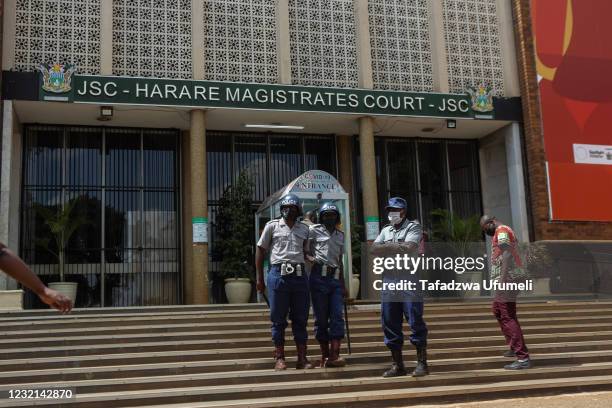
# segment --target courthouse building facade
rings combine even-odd
[[[526,180],[519,71],[511,0],[4,0],[2,42],[3,102],[0,240],[17,250],[46,281],[57,274],[57,261],[46,247],[44,210],[73,206],[73,218],[81,220],[66,249],[66,276],[79,284],[79,306],[124,306],[213,302],[212,286],[221,256],[215,251],[215,219],[221,194],[245,169],[254,181],[253,207],[308,169],[321,169],[335,176],[349,193],[356,221],[371,231],[379,225],[387,197],[399,195],[408,199],[410,216],[431,228],[431,211],[440,207],[465,217],[488,211],[510,224],[524,242],[535,236]],[[208,221],[207,242],[193,242],[192,220]],[[2,278],[2,289],[16,289],[16,282]]]

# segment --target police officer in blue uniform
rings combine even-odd
[[[382,315],[382,322],[384,333],[385,343],[391,352],[393,361],[392,367],[383,373],[383,377],[393,377],[408,374],[403,362],[402,349],[404,339],[402,328],[404,316],[409,323],[411,329],[410,342],[417,348],[417,365],[411,376],[419,377],[429,374],[427,362],[427,327],[423,319],[423,302],[418,293],[414,293],[402,299],[393,299],[397,301],[381,301]],[[392,197],[388,202],[386,209],[388,213],[389,225],[385,226],[374,242],[373,251],[374,256],[382,250],[388,253],[407,253],[413,256],[417,256],[419,247],[422,237],[422,226],[416,221],[407,220],[407,202],[401,197]]]
[[[344,251],[344,233],[337,228],[340,222],[340,213],[338,207],[329,201],[319,208],[319,218],[320,224],[311,225],[309,236],[311,255],[306,255],[313,264],[310,275],[310,285],[315,321],[314,326],[316,338],[320,345],[321,353],[321,361],[316,366],[323,367],[342,367],[347,363],[340,356],[341,341],[344,337],[343,299],[347,294],[344,280],[342,258]]]
[[[257,284],[257,290],[263,294],[267,283],[270,307],[270,317],[272,324],[272,337],[275,347],[274,356],[276,370],[283,370],[287,368],[285,360],[284,345],[288,314],[291,320],[293,334],[297,350],[297,369],[307,369],[314,368],[307,358],[307,332],[306,328],[310,305],[308,279],[305,269],[305,253],[307,249],[309,230],[308,226],[297,219],[302,213],[300,199],[295,194],[289,194],[280,201],[281,218],[269,221],[265,226],[257,245],[256,254]],[[263,268],[264,256],[268,250],[270,254],[270,266],[266,284],[263,278]]]

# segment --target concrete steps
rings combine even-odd
[[[51,406],[121,407],[134,406],[202,407],[333,406],[381,406],[414,404],[418,402],[470,400],[502,396],[520,390],[520,395],[612,388],[612,302],[567,301],[552,303],[527,303],[519,305],[519,315],[535,365],[534,369],[518,372],[506,371],[500,368],[513,360],[501,357],[506,348],[498,326],[491,314],[488,302],[438,304],[426,305],[426,318],[430,331],[430,376],[417,379],[409,377],[383,379],[380,375],[389,365],[390,357],[382,341],[379,308],[375,305],[358,305],[350,311],[352,355],[346,356],[349,366],[340,369],[290,370],[279,373],[272,370],[271,345],[267,312],[258,305],[226,308],[182,307],[124,310],[114,314],[112,310],[78,311],[68,316],[38,312],[4,313],[0,340],[0,393],[10,389],[62,387],[75,389],[76,398],[62,401],[37,401],[36,405]],[[0,406],[31,406],[33,402],[0,400]],[[292,340],[287,342],[288,366],[293,366],[295,353]],[[405,361],[409,367],[413,365],[414,348],[405,346]],[[309,356],[313,361],[319,352],[315,342],[311,341]]]

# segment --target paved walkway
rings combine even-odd
[[[552,396],[511,399],[496,400],[480,402],[451,404],[435,405],[425,405],[411,406],[411,408],[608,408],[612,407],[612,392],[598,392],[596,393],[590,393],[568,394]]]

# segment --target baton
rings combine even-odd
[[[348,312],[347,304],[345,300],[344,304],[345,324],[346,328],[347,342],[348,352],[350,356],[351,353],[351,343],[349,327]]]

